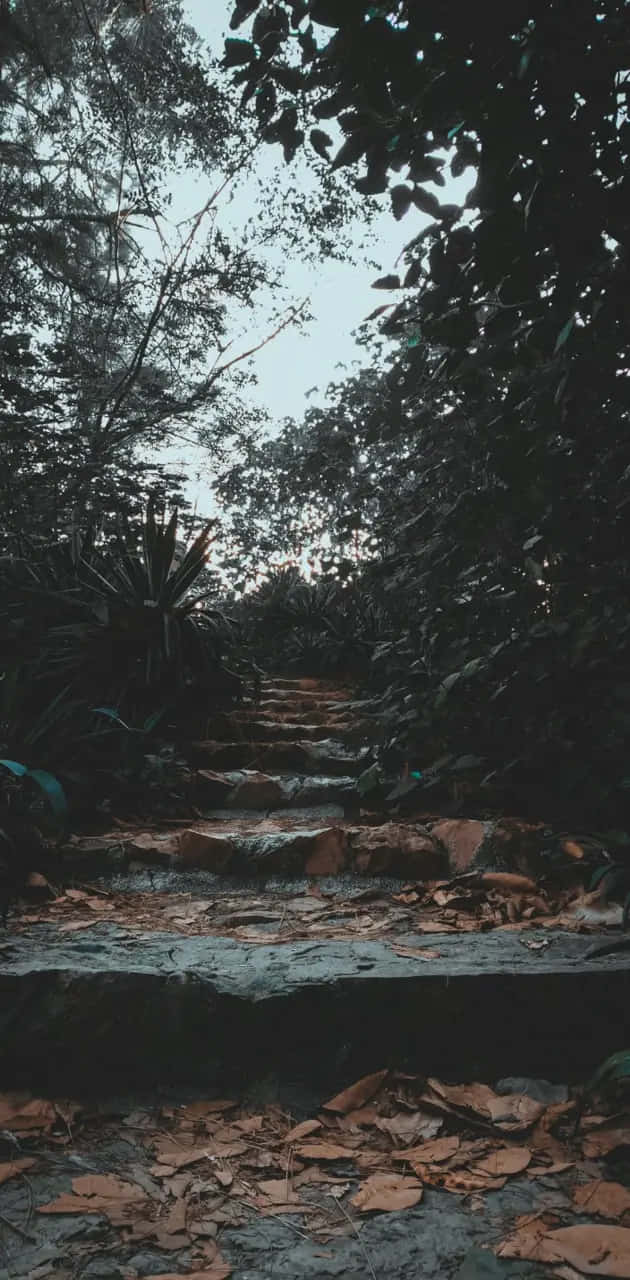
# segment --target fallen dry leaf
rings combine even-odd
[[[326,1142],[314,1142],[303,1144],[295,1149],[297,1154],[303,1158],[319,1160],[338,1160],[342,1159],[347,1160],[354,1158],[354,1151],[346,1147]]]
[[[33,1098],[29,1095],[21,1093],[8,1093],[0,1095],[0,1128],[5,1128],[14,1133],[18,1133],[36,1130],[48,1130],[52,1128],[58,1119],[58,1112],[53,1103],[45,1099]]]
[[[431,1139],[439,1133],[443,1125],[442,1118],[420,1111],[409,1113],[400,1112],[391,1118],[383,1117],[376,1118],[375,1125],[379,1130],[386,1133],[400,1146],[408,1146],[422,1138]]]
[[[373,1097],[384,1082],[388,1075],[389,1070],[385,1069],[362,1078],[323,1105],[325,1109],[344,1114],[362,1106],[366,1102]]]
[[[369,1176],[351,1199],[351,1203],[362,1212],[379,1211],[390,1212],[412,1207],[421,1201],[423,1193],[423,1185],[418,1179],[403,1175],[383,1173],[376,1173]]]
[[[280,1204],[295,1203],[299,1202],[299,1197],[293,1189],[289,1180],[284,1178],[262,1181],[257,1184],[260,1191],[266,1196],[273,1201]]]
[[[506,1131],[514,1132],[529,1128],[545,1111],[545,1105],[524,1094],[497,1095],[489,1086],[479,1083],[473,1083],[469,1085],[446,1085],[435,1079],[428,1079],[427,1084],[431,1093],[423,1096],[422,1101],[430,1101],[434,1104],[440,1099],[458,1109],[472,1111],[487,1121]]]
[[[614,1181],[595,1180],[579,1186],[574,1191],[574,1201],[582,1210],[607,1218],[616,1219],[630,1211],[630,1189]]]
[[[392,1153],[392,1158],[396,1161],[409,1161],[418,1166],[442,1162],[449,1159],[457,1152],[460,1145],[460,1139],[455,1135],[435,1139],[409,1150],[403,1150]]]
[[[529,878],[518,874],[498,872],[484,872],[481,877],[481,881],[484,887],[497,889],[509,892],[534,893],[538,890],[536,883]]]
[[[584,848],[575,841],[568,839],[562,842],[562,849],[569,856],[577,860],[582,860],[584,857]]]
[[[521,1172],[527,1168],[531,1162],[532,1156],[530,1151],[523,1147],[506,1147],[491,1152],[475,1164],[474,1169],[494,1177],[511,1176]]]
[[[630,1146],[630,1128],[611,1128],[592,1132],[582,1137],[582,1147],[584,1155],[590,1158],[604,1156],[621,1146]]]
[[[475,1170],[459,1169],[457,1170],[447,1170],[433,1175],[432,1181],[443,1189],[456,1194],[469,1194],[476,1191],[486,1191],[504,1188],[508,1178],[504,1176],[494,1178]]]
[[[496,1248],[497,1257],[526,1258],[542,1262],[557,1263],[565,1262],[576,1267],[583,1274],[630,1279],[630,1229],[616,1226],[590,1224],[547,1230],[539,1223],[523,1227]],[[533,1225],[539,1229],[532,1230]]]
[[[292,1142],[297,1141],[321,1129],[323,1124],[316,1120],[305,1120],[290,1130],[285,1137],[285,1142]]]
[[[35,1164],[35,1160],[31,1158],[20,1158],[11,1162],[0,1163],[0,1185],[1,1185],[26,1169],[31,1167]]]

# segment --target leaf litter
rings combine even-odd
[[[280,896],[272,903],[249,891],[211,897],[187,892],[133,892],[71,887],[11,921],[11,932],[39,923],[55,923],[61,933],[76,933],[103,923],[115,924],[131,933],[161,931],[187,936],[226,936],[257,944],[281,944],[313,938],[334,940],[379,937],[412,932],[429,935],[504,929],[523,931],[559,928],[584,934],[620,924],[621,907],[601,901],[600,891],[585,894],[578,881],[564,887],[538,883],[532,878],[514,872],[469,873],[452,881],[411,882],[398,891],[371,888],[359,894],[322,894],[315,882],[301,895]],[[439,952],[392,941],[395,954],[428,962],[439,957]],[[533,953],[544,951],[549,941],[540,937],[523,942]]]
[[[255,1215],[278,1218],[321,1243],[354,1233],[362,1217],[421,1206],[426,1188],[463,1198],[474,1211],[512,1179],[545,1179],[562,1191],[561,1209],[517,1219],[504,1239],[493,1245],[498,1257],[532,1259],[584,1275],[630,1276],[630,1189],[610,1177],[610,1155],[630,1146],[630,1130],[621,1114],[581,1114],[576,1133],[576,1101],[545,1104],[524,1093],[500,1094],[482,1082],[454,1084],[386,1070],[367,1075],[324,1103],[314,1116],[298,1121],[276,1103],[257,1108],[233,1098],[199,1099],[180,1106],[158,1106],[112,1116],[110,1108],[11,1094],[0,1095],[1,1136],[12,1145],[11,1158],[0,1165],[0,1183],[28,1175],[34,1188],[34,1220],[55,1216],[96,1215],[105,1225],[112,1250],[149,1242],[175,1256],[186,1251],[186,1269],[166,1274],[226,1280],[232,1271],[219,1246],[224,1229],[245,1224]],[[87,1151],[105,1152],[120,1134],[131,1157],[77,1174]],[[50,1169],[65,1171],[54,1196],[39,1194],[37,1176],[49,1174],[44,1186],[50,1188]],[[75,1265],[93,1247],[79,1236],[68,1243]]]

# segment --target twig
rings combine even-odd
[[[22,1238],[30,1243],[36,1243],[36,1238],[18,1225],[14,1223],[0,1211],[0,1222],[3,1224]]]
[[[339,1210],[349,1223],[357,1239],[360,1248],[365,1258],[372,1280],[377,1280],[376,1274],[373,1267],[371,1260],[364,1244],[361,1238],[359,1230],[348,1212],[338,1199],[330,1193],[328,1193],[330,1198],[334,1201]]]

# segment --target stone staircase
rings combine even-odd
[[[572,1070],[581,1071],[617,1048],[626,1013],[629,971],[626,956],[583,959],[595,939],[560,929],[547,930],[540,945],[529,948],[518,930],[426,932],[424,919],[406,903],[408,882],[444,881],[462,870],[449,825],[409,818],[393,822],[362,811],[355,781],[369,760],[374,724],[349,690],[325,681],[267,678],[258,699],[215,724],[215,738],[191,745],[195,804],[192,819],[147,830],[121,828],[99,837],[75,837],[66,853],[66,893],[57,901],[13,920],[0,941],[0,1083],[70,1087],[98,1083],[246,1085],[264,1077],[334,1084],[388,1065],[456,1077],[531,1071],[566,1079],[568,1043]]]

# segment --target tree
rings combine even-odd
[[[362,169],[354,184],[361,193],[389,192],[393,215],[401,219],[412,205],[426,213],[431,222],[407,248],[404,273],[376,282],[396,292],[380,328],[399,342],[391,370],[382,373],[383,410],[360,424],[351,442],[366,459],[360,482],[343,480],[344,502],[361,511],[365,488],[372,496],[375,542],[383,593],[400,599],[401,633],[379,661],[409,751],[450,754],[453,765],[476,757],[473,778],[538,786],[538,803],[581,803],[592,818],[625,820],[627,785],[623,763],[630,739],[628,612],[624,590],[630,558],[627,517],[630,477],[628,434],[628,203],[627,13],[616,0],[474,6],[314,0],[311,4],[238,4],[232,25],[252,19],[246,87],[265,86],[299,46],[302,128],[334,120],[344,136],[330,167]],[[441,202],[434,189],[470,165],[477,179],[463,209]],[[331,414],[329,441],[339,419]]]
[[[194,436],[202,413],[206,441],[223,448],[238,420],[239,362],[300,313],[292,304],[270,322],[263,338],[231,347],[231,331],[240,311],[249,310],[262,290],[274,291],[274,271],[258,252],[277,216],[270,207],[256,236],[238,243],[220,228],[218,214],[229,185],[252,166],[255,148],[250,129],[228,97],[224,76],[184,20],[180,0],[152,6],[85,0],[72,4],[22,0],[3,8],[5,20],[0,97],[0,418],[0,521],[9,540],[37,523],[45,538],[61,533],[73,519],[111,520],[114,514],[138,517],[148,489],[181,500],[180,479],[155,463],[174,430]],[[195,213],[178,226],[169,209],[175,175],[191,169],[205,175],[209,193]]]

